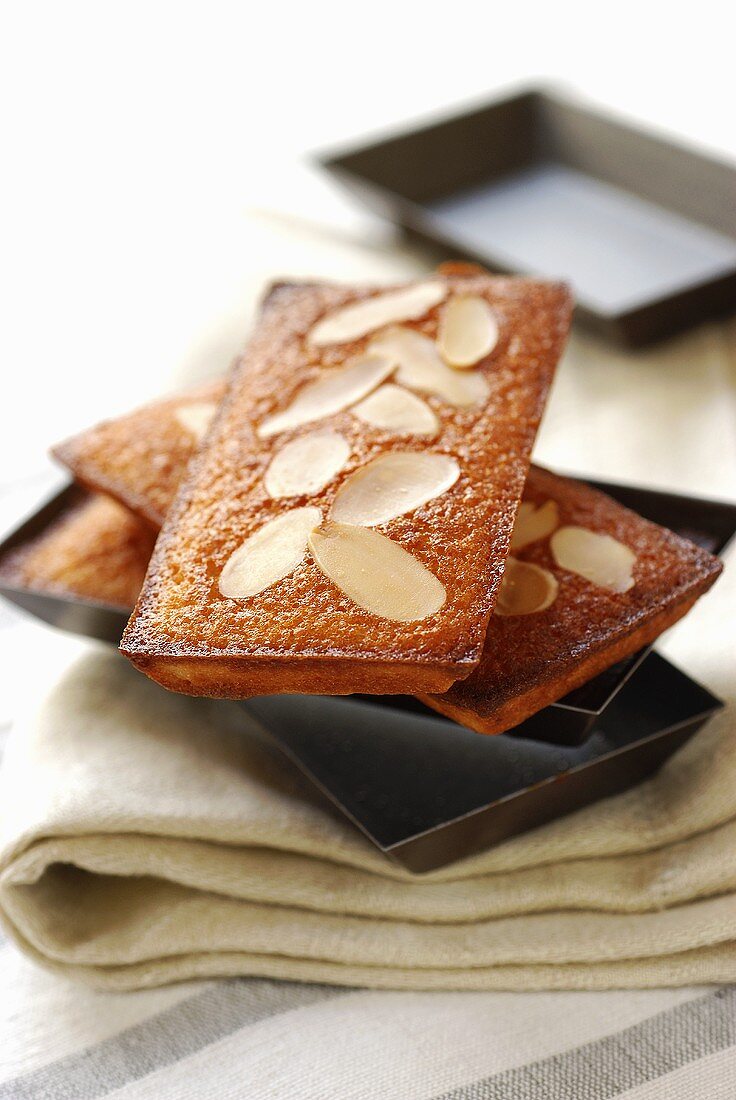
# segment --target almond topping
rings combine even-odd
[[[443,300],[447,293],[447,284],[441,280],[432,280],[379,294],[366,300],[347,305],[329,314],[314,326],[309,336],[309,341],[316,346],[353,341],[377,329],[393,323],[419,319]]]
[[[480,371],[458,372],[448,367],[442,359],[434,341],[411,329],[394,326],[380,333],[372,340],[368,350],[371,354],[380,355],[392,360],[397,369],[396,380],[414,390],[435,395],[453,406],[464,408],[486,401],[489,394],[488,382]]]
[[[286,444],[273,458],[265,475],[264,482],[268,494],[275,499],[300,495],[310,495],[318,492],[326,486],[344,466],[350,454],[350,446],[341,434],[332,429],[311,432]]]
[[[547,609],[554,601],[558,593],[558,582],[552,573],[531,563],[521,562],[510,556],[507,560],[495,607],[495,614],[506,617],[533,614]]]
[[[385,383],[352,409],[353,414],[361,421],[377,428],[396,434],[407,434],[421,436],[435,436],[439,429],[439,421],[432,409],[418,396],[392,383]]]
[[[628,591],[635,584],[632,572],[637,557],[629,548],[609,535],[597,533],[578,526],[565,526],[555,532],[550,541],[550,547],[555,560],[560,567],[570,571],[601,587],[620,593]]]
[[[541,505],[537,506],[530,502],[522,502],[518,511],[511,539],[510,547],[512,551],[522,549],[531,543],[545,538],[557,529],[559,522],[559,511],[557,502],[550,500]]]
[[[335,523],[375,526],[412,511],[433,498],[447,491],[456,481],[460,472],[458,464],[454,458],[443,454],[416,452],[391,452],[375,459],[351,475],[337,491],[329,516]]]
[[[414,557],[400,546],[378,532],[364,528],[329,522],[309,536],[309,546],[319,568],[344,594],[360,607],[373,614],[397,622],[411,622],[424,619],[438,611],[446,602],[446,591],[440,581]]]
[[[496,345],[499,335],[498,324],[489,305],[483,298],[475,296],[458,296],[451,298],[444,310],[439,329],[438,342],[439,348],[445,361],[455,368],[463,369],[473,366],[490,353]]]
[[[219,590],[223,597],[237,599],[256,595],[291,573],[305,557],[310,533],[321,521],[321,511],[315,507],[305,507],[292,510],[267,522],[234,551],[223,568],[219,581]]]
[[[344,367],[323,372],[317,379],[305,385],[297,394],[289,406],[281,412],[267,418],[257,429],[258,438],[267,438],[276,434],[332,415],[350,406],[368,394],[392,373],[394,365],[390,359],[374,355],[358,357]]]
[[[206,433],[216,411],[216,405],[212,402],[197,402],[179,406],[174,413],[175,418],[179,425],[192,435],[196,441],[200,441]]]

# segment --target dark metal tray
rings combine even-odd
[[[569,101],[553,91],[535,89],[363,146],[320,155],[319,162],[371,207],[418,238],[438,247],[443,257],[464,255],[496,270],[570,280],[578,301],[577,319],[606,337],[635,347],[736,308],[736,168]]]
[[[405,697],[375,698],[371,703],[336,697],[270,695],[243,704],[266,728],[295,763],[380,850],[415,873],[428,872],[632,786],[653,772],[724,704],[656,653],[650,653],[635,671],[582,744],[565,747],[510,734],[485,737],[446,720]]]

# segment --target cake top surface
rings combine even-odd
[[[572,301],[565,287],[528,280],[497,278],[463,267],[393,291],[322,284],[278,284],[268,296],[250,343],[232,374],[228,392],[167,518],[137,607],[124,638],[123,651],[175,657],[338,657],[453,664],[462,675],[477,662],[498,586],[540,416],[569,325]],[[252,538],[263,539],[277,572],[285,539],[298,542],[306,528],[312,531],[293,569],[254,592]],[[392,589],[388,607],[371,610],[371,591]],[[402,311],[374,303],[392,295],[402,298]],[[390,615],[392,599],[399,604],[403,620]],[[239,565],[246,544],[247,583]],[[367,303],[374,322],[364,332]]]
[[[452,716],[462,713],[492,720],[497,711],[528,693],[542,690],[545,684],[584,667],[587,659],[616,644],[625,635],[634,635],[660,616],[675,622],[678,607],[700,594],[716,579],[722,568],[719,560],[690,541],[639,516],[609,496],[581,482],[531,466],[498,604],[489,624],[481,660],[471,675],[431,701],[433,707]],[[533,567],[527,577],[514,565]],[[509,581],[516,591],[504,595]],[[656,634],[670,624],[662,620]]]
[[[114,497],[156,529],[160,528],[178,488],[182,474],[205,433],[225,390],[225,383],[220,379],[189,390],[181,395],[152,402],[118,418],[107,420],[55,446],[52,450],[54,457],[69,469],[78,481],[95,490]]]
[[[0,580],[15,587],[81,598],[126,609],[133,605],[140,591],[155,539],[150,527],[116,501],[101,494],[88,494],[80,489],[77,499],[38,534],[8,552],[0,561]]]

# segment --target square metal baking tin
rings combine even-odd
[[[270,696],[242,703],[265,726],[285,753],[381,851],[417,874],[435,869],[634,784],[652,772],[722,705],[713,695],[654,653],[640,652],[514,729],[495,737],[483,737],[433,713],[409,696],[366,697]],[[639,488],[596,482],[597,486],[641,514],[686,535],[713,552],[720,553],[736,531],[736,506]],[[124,608],[14,586],[0,577],[0,594],[33,615],[62,629],[117,644],[130,612]],[[0,545],[0,567],[6,554],[37,535],[85,495],[72,484],[37,511]],[[568,717],[577,712],[577,734]]]
[[[56,628],[117,645],[130,615],[129,609],[95,600],[21,586],[2,576],[2,566],[7,556],[20,547],[39,536],[57,519],[75,507],[90,495],[87,491],[74,483],[70,483],[24,520],[0,545],[0,594],[16,606]]]
[[[583,744],[564,746],[512,735],[482,736],[445,719],[407,697],[375,697],[370,703],[348,698],[286,695],[256,698],[242,704],[265,727],[291,759],[382,852],[417,874],[451,863],[629,787],[652,773],[724,704],[656,653],[650,653],[616,696]]]
[[[610,118],[547,89],[533,89],[375,142],[319,156],[319,162],[374,210],[446,255],[468,257],[498,271],[565,279],[572,284],[578,303],[576,319],[605,337],[635,347],[736,308],[736,167]]]

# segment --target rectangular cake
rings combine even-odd
[[[185,394],[150,403],[124,416],[105,421],[53,447],[52,455],[72,472],[77,481],[91,489],[117,499],[156,529],[161,527],[188,461],[205,434],[224,391],[224,383],[219,380],[188,390]]]
[[[150,527],[118,502],[100,494],[88,494],[80,490],[77,499],[35,536],[7,551],[0,561],[0,582],[32,591],[74,597],[125,609],[131,608],[139,595],[155,540],[155,534]]]
[[[215,421],[169,513],[121,649],[141,669],[166,687],[191,694],[231,697],[280,692],[347,693],[442,692],[477,665],[498,587],[544,401],[569,328],[571,300],[565,287],[528,280],[497,278],[463,267],[447,269],[425,281],[387,290],[319,284],[279,285],[270,293],[245,354],[237,365]]]
[[[480,663],[470,676],[442,695],[420,695],[421,700],[444,715],[478,732],[492,734],[507,730],[649,643],[686,613],[695,601],[712,585],[723,568],[717,558],[695,544],[643,518],[601,492],[572,479],[532,466],[517,521],[494,615],[490,621]]]
[[[93,491],[113,497],[157,531],[161,528],[190,460],[202,442],[227,387],[224,379],[217,380],[146,404],[122,416],[104,421],[52,447],[51,455],[72,473],[76,481]]]

